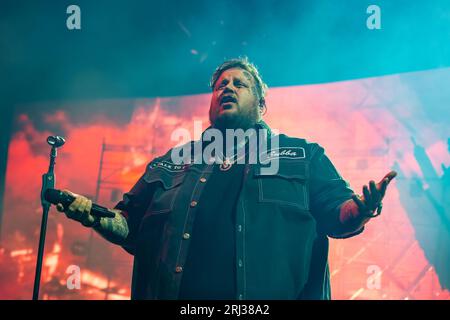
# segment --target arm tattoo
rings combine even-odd
[[[99,224],[94,228],[102,237],[111,242],[115,244],[122,245],[126,242],[129,232],[128,224],[126,218],[121,214],[119,210],[109,210],[115,213],[114,218],[102,217]]]

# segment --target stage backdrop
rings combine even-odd
[[[271,127],[291,136],[301,137],[321,144],[340,172],[357,192],[371,179],[378,180],[392,168],[400,173],[393,182],[386,197],[382,215],[370,222],[363,234],[347,240],[331,240],[330,267],[333,299],[450,299],[449,175],[450,156],[448,148],[450,108],[450,68],[428,71],[318,85],[270,88],[267,99],[268,112],[264,118]],[[178,142],[170,139],[173,130],[183,127],[193,131],[193,120],[201,120],[205,129],[208,124],[209,94],[191,96],[84,101],[38,102],[25,108],[30,111],[16,114],[15,129],[9,148],[0,262],[0,299],[31,299],[41,214],[39,197],[41,176],[47,169],[49,148],[45,141],[48,135],[58,134],[66,137],[67,142],[59,151],[56,168],[57,186],[88,196],[106,206],[113,206],[139,177],[151,159],[165,152]],[[41,294],[44,299],[129,299],[132,259],[128,254],[52,208],[50,213]],[[77,272],[78,267],[81,275],[80,288],[68,288]]]

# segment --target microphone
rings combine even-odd
[[[49,136],[47,139],[47,143],[53,147],[57,148],[60,147],[65,144],[65,139],[63,137],[59,136]]]
[[[68,208],[75,199],[72,195],[64,193],[59,190],[50,188],[45,191],[44,198],[49,202],[55,205],[59,203],[63,204],[64,209]],[[111,218],[115,217],[115,214],[106,208],[93,203],[91,210],[91,214],[98,217],[106,217]]]

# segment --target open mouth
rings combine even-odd
[[[237,99],[233,96],[229,95],[225,95],[227,96],[223,96],[220,100],[220,103],[223,107],[225,110],[225,107],[227,104],[229,109],[232,106],[229,104],[233,103],[237,103]]]

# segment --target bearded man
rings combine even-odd
[[[67,209],[58,204],[58,210],[87,227],[93,228],[107,240],[123,247],[134,256],[132,299],[330,299],[328,264],[328,238],[348,238],[361,233],[366,223],[381,212],[381,203],[388,185],[397,173],[389,172],[378,184],[373,181],[362,188],[363,195],[356,195],[334,167],[321,146],[302,139],[273,133],[262,119],[266,109],[265,97],[267,88],[255,66],[245,58],[227,60],[217,68],[211,79],[212,94],[209,115],[211,125],[203,134],[202,139],[213,131],[224,134],[220,145],[229,146],[226,153],[215,151],[209,162],[204,155],[189,154],[185,162],[176,164],[173,160],[174,148],[150,162],[145,172],[135,185],[111,211],[115,213],[115,218],[96,217],[91,212],[92,201],[82,196],[71,193],[77,198]],[[242,141],[233,144],[225,133],[228,130],[264,130],[265,135],[257,137],[258,145],[269,141],[264,160],[276,161],[276,170],[268,174],[263,174],[264,162],[250,163],[249,136]],[[205,151],[212,142],[207,139],[189,143],[193,150]]]

